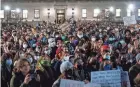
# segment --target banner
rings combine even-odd
[[[123,17],[124,25],[128,26],[132,24],[136,24],[136,22],[135,15],[127,17]]]
[[[131,87],[130,84],[129,75],[128,77],[128,72],[127,71],[123,71],[122,70],[121,75],[122,87]]]
[[[121,87],[121,71],[119,70],[110,70],[106,71],[101,71],[91,72],[91,83],[96,83],[101,84],[101,87]]]
[[[84,84],[84,82],[71,80],[61,79],[60,86],[61,87],[84,87],[85,82]]]

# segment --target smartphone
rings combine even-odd
[[[31,76],[31,80],[32,79],[37,77],[37,74],[35,73],[30,75]]]

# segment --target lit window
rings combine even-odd
[[[138,9],[138,16],[140,16],[140,9]]]
[[[16,10],[11,10],[11,18],[16,18]]]
[[[121,15],[121,9],[116,9],[116,17],[120,17]]]
[[[34,18],[39,18],[40,16],[40,10],[35,9],[34,12]]]
[[[100,9],[94,9],[94,15],[92,16],[97,17],[100,12]]]
[[[131,10],[129,9],[127,9],[127,16],[131,16]]]
[[[27,18],[28,16],[28,10],[23,10],[23,18]]]
[[[82,17],[87,17],[87,13],[86,9],[82,9]]]
[[[4,18],[4,10],[0,10],[0,18]]]

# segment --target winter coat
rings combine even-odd
[[[136,64],[132,66],[129,70],[129,75],[131,86],[134,86],[134,81],[135,77],[139,74],[137,73],[140,73],[140,65]]]
[[[20,72],[18,73],[13,73],[13,75],[10,82],[10,87],[40,87],[40,82],[37,82],[34,78],[28,83],[30,84],[24,84],[23,81],[24,83],[25,76]]]

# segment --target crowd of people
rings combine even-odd
[[[84,81],[85,83],[89,83],[91,79],[90,77],[90,73],[95,71],[118,70],[129,71],[129,76],[131,87],[140,87],[140,28],[133,26],[124,26],[123,23],[114,22],[96,21],[90,21],[80,20],[76,21],[72,20],[68,22],[70,26],[66,29],[62,29],[57,25],[52,23],[48,23],[48,24],[44,22],[37,25],[38,26],[34,26],[27,24],[12,24],[10,25],[6,24],[6,26],[2,26],[1,43],[1,70],[2,76],[1,74],[2,81],[1,83],[2,87],[60,87],[60,79],[66,79],[80,81]]]

